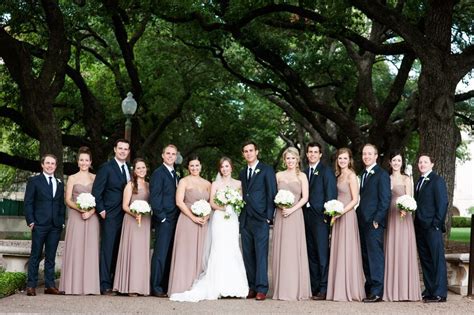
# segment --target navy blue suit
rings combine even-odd
[[[378,165],[375,165],[369,173],[360,191],[360,203],[357,210],[357,214],[361,244],[363,263],[363,267],[366,280],[365,285],[366,294],[383,297],[384,275],[384,230],[386,223],[386,218],[391,199],[391,195],[390,178],[387,172]],[[378,228],[374,229],[373,222],[378,222]]]
[[[319,293],[326,293],[327,289],[329,258],[329,221],[324,214],[324,203],[333,199],[337,199],[337,187],[335,175],[331,169],[319,162],[311,177],[309,184],[309,201],[310,207],[304,206],[304,218],[308,257],[310,272],[311,286],[312,294],[315,295]],[[305,170],[306,175],[309,176],[309,168]]]
[[[28,272],[27,287],[35,288],[37,286],[38,274],[38,269],[42,252],[44,246],[45,252],[45,284],[46,288],[55,288],[54,277],[55,258],[58,244],[65,220],[64,187],[63,183],[53,176],[52,180],[56,180],[57,188],[53,198],[51,187],[43,173],[29,179],[26,188],[24,200],[24,209],[27,225],[33,224],[31,253],[28,266]]]
[[[267,277],[268,262],[269,224],[267,221],[273,221],[275,208],[274,201],[277,189],[275,173],[271,167],[259,161],[249,182],[247,179],[248,168],[244,168],[240,173],[239,178],[242,182],[243,196],[245,203],[244,207],[239,218],[242,243],[243,257],[250,289],[262,293],[266,294],[268,290],[268,275]]]
[[[112,289],[119,246],[124,212],[122,208],[123,191],[127,181],[115,159],[111,159],[100,167],[98,171],[93,185],[92,192],[96,201],[96,211],[99,216],[101,225],[100,272],[100,291],[104,292]],[[103,220],[99,213],[106,210],[106,216]]]
[[[155,229],[155,237],[154,250],[151,265],[151,278],[150,289],[152,294],[160,294],[167,293],[172,251],[177,220],[180,212],[176,204],[176,192],[178,177],[174,178],[168,169],[163,164],[153,172],[150,183],[150,197],[151,207],[153,211],[153,225]]]
[[[442,232],[445,232],[445,221],[448,205],[448,201],[446,185],[444,179],[432,171],[425,180],[419,191],[415,191],[415,198],[417,202],[417,208],[414,222],[418,251],[423,274],[425,289],[422,296],[434,296],[447,297],[447,273]]]

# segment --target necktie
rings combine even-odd
[[[54,194],[52,180],[52,176],[49,176],[49,181],[48,185],[50,190],[51,195],[54,197]]]
[[[309,177],[309,181],[311,181],[312,175],[313,177],[314,169],[312,166],[310,169],[309,175],[308,179]]]
[[[364,187],[365,181],[367,177],[368,173],[367,170],[365,170],[362,176],[361,187]]]
[[[172,176],[175,180],[176,184],[177,187],[178,184],[178,180],[177,175],[174,169],[171,171]]]
[[[416,188],[417,193],[420,190],[424,180],[424,176],[420,176],[420,177],[417,183]]]
[[[127,177],[125,168],[125,164],[122,164],[121,168],[122,172],[122,176],[124,181],[127,182]]]
[[[248,171],[248,176],[247,180],[249,181],[251,179],[252,175],[252,168],[249,168]]]

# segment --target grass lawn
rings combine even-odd
[[[452,241],[462,242],[469,243],[470,239],[470,235],[471,229],[469,228],[452,228],[449,240]]]

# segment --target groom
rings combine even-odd
[[[269,236],[269,228],[273,219],[275,207],[274,202],[274,198],[277,190],[274,170],[269,166],[263,163],[258,160],[258,148],[256,143],[252,141],[248,141],[242,145],[242,153],[247,163],[247,167],[240,172],[239,178],[242,183],[243,195],[245,206],[240,216],[240,228],[242,243],[243,257],[249,285],[249,292],[247,298],[255,298],[260,301],[265,300],[268,289],[268,258]]]
[[[365,166],[365,170],[361,178],[360,201],[357,211],[360,238],[364,272],[366,280],[365,285],[366,297],[363,301],[367,303],[382,302],[384,280],[384,250],[383,246],[384,238],[384,229],[386,222],[386,218],[391,199],[390,177],[387,172],[376,163],[378,155],[378,150],[373,144],[367,144],[363,146],[362,155],[362,159]]]

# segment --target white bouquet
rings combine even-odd
[[[325,202],[324,205],[324,210],[325,208],[324,214],[326,214],[333,217],[338,215],[342,214],[344,207],[343,203],[338,200],[335,199]]]
[[[274,201],[277,206],[281,208],[289,208],[294,204],[295,200],[295,196],[290,191],[282,189],[280,189],[275,197]]]
[[[151,214],[151,208],[147,201],[143,200],[136,200],[132,202],[130,206],[130,211],[133,213],[138,214],[140,215],[137,219],[139,228],[141,225],[141,215]]]
[[[226,211],[224,218],[229,220],[231,212],[234,212],[235,214],[240,215],[241,211],[245,204],[239,191],[230,187],[225,187],[227,188],[220,189],[215,193],[214,201],[217,205],[225,207]]]
[[[77,198],[76,200],[76,204],[79,209],[83,211],[88,211],[92,209],[96,206],[95,197],[90,193],[80,193]]]
[[[191,207],[191,212],[200,217],[204,217],[210,214],[211,212],[211,207],[209,203],[206,200],[202,199],[201,200],[194,202],[194,203]]]
[[[412,196],[408,195],[402,195],[396,199],[396,204],[400,211],[404,211],[408,213],[410,213],[414,212],[417,208],[417,204],[415,200]],[[401,219],[405,216],[402,212],[401,214]]]

